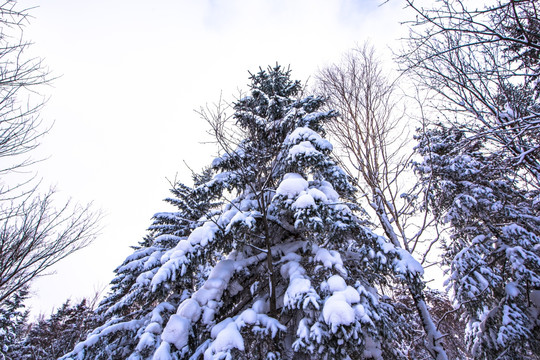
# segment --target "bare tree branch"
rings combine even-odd
[[[89,206],[72,206],[69,201],[58,208],[53,204],[54,191],[50,190],[43,195],[39,195],[40,183],[32,173],[31,165],[37,163],[30,155],[49,128],[43,126],[39,113],[46,102],[38,95],[40,86],[48,84],[51,78],[41,59],[26,57],[26,51],[31,44],[23,39],[23,29],[29,18],[28,9],[18,10],[15,1],[7,0],[0,3],[0,305],[18,291],[29,286],[36,277],[44,275],[59,261],[89,244],[97,234],[97,224],[101,216],[91,211]],[[33,103],[37,94],[39,99],[38,103]]]

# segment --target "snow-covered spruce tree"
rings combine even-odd
[[[525,191],[516,170],[512,165],[515,159],[505,157],[504,153],[490,152],[482,138],[467,138],[466,132],[457,128],[447,128],[441,125],[425,132],[420,136],[417,150],[423,157],[423,162],[417,164],[416,169],[426,186],[428,203],[432,210],[441,221],[450,225],[450,237],[446,242],[443,253],[444,261],[450,268],[449,285],[455,298],[455,305],[464,309],[467,319],[466,337],[473,356],[478,359],[500,359],[539,358],[540,350],[540,204],[538,191]]]
[[[68,299],[60,308],[47,319],[43,317],[36,322],[28,325],[29,330],[22,340],[18,350],[17,360],[54,360],[71,350],[76,343],[85,339],[88,332],[97,326],[97,316],[94,312],[87,299],[84,299],[73,307]]]
[[[155,238],[162,235],[173,235],[179,237],[183,237],[189,235],[195,224],[192,219],[199,219],[207,214],[211,207],[216,207],[217,203],[205,202],[206,196],[205,194],[194,195],[192,188],[176,181],[170,191],[175,196],[166,198],[165,201],[180,210],[173,212],[160,212],[153,215],[154,220],[152,224],[149,228],[150,234],[150,238]],[[203,170],[200,174],[192,173],[192,179],[195,187],[205,183],[212,178],[212,169],[209,167]]]
[[[182,268],[181,275],[190,274],[183,277],[170,276],[166,281],[161,281],[155,286],[151,281],[165,259],[170,259],[176,245],[204,221],[204,215],[209,213],[215,205],[206,194],[195,193],[193,189],[176,181],[171,191],[174,196],[164,200],[177,207],[177,211],[156,213],[148,234],[144,239],[115,271],[116,276],[111,282],[111,290],[97,308],[100,326],[94,329],[87,339],[76,346],[73,351],[64,358],[106,359],[124,359],[130,356],[134,359],[148,358],[152,353],[148,348],[156,338],[155,334],[161,331],[161,326],[174,311],[184,290],[192,288],[197,277],[205,273],[206,263],[213,254],[199,254]],[[192,174],[195,187],[211,179],[211,173],[208,169],[199,174]]]
[[[319,111],[324,99],[311,96],[297,100],[301,83],[290,80],[290,73],[277,66],[251,76],[250,94],[234,104],[237,132],[243,137],[233,144],[219,125],[214,128],[223,152],[212,164],[216,175],[195,189],[192,196],[223,200],[225,205],[218,211],[207,215],[187,237],[182,237],[174,248],[155,258],[159,263],[152,272],[140,274],[137,282],[152,294],[168,289],[168,297],[141,305],[138,311],[148,314],[144,318],[136,314],[129,318],[114,319],[96,330],[65,359],[104,358],[155,359],[338,359],[403,358],[394,336],[399,330],[393,306],[381,300],[377,289],[393,268],[405,276],[415,276],[423,270],[410,255],[370,232],[354,214],[348,204],[354,191],[345,174],[329,157],[333,147],[324,138],[324,122],[336,114],[332,111]],[[203,262],[213,266],[208,276],[197,272]],[[111,303],[109,308],[115,311],[121,307]]]
[[[19,359],[19,353],[21,340],[28,316],[28,312],[25,308],[24,303],[28,296],[28,291],[27,287],[24,287],[12,295],[5,301],[0,304],[0,360],[12,360]]]

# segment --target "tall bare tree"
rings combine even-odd
[[[416,18],[409,23],[411,31],[399,60],[406,72],[414,77],[423,88],[437,95],[432,103],[439,118],[463,128],[471,137],[471,141],[483,139],[489,142],[495,151],[507,154],[529,185],[540,190],[540,111],[538,101],[540,94],[539,76],[540,64],[540,26],[538,2],[533,0],[512,0],[489,2],[483,7],[460,0],[445,0],[432,7],[421,7],[416,1],[408,0],[408,6],[415,12]]]
[[[317,86],[321,93],[328,97],[328,106],[339,111],[339,115],[330,124],[329,129],[341,148],[341,160],[351,177],[355,179],[362,195],[376,215],[375,224],[381,229],[396,248],[402,249],[411,254],[419,254],[420,260],[423,264],[432,244],[426,247],[420,245],[427,239],[423,235],[431,221],[427,212],[411,221],[416,213],[412,186],[404,188],[405,183],[411,183],[411,174],[407,172],[412,150],[407,144],[405,120],[403,116],[403,110],[397,107],[396,82],[384,74],[381,63],[377,60],[374,48],[367,43],[346,54],[341,63],[328,66],[319,72],[317,78]],[[423,279],[416,274],[403,280],[411,294],[426,335],[426,348],[434,359],[447,359],[442,340],[442,336],[430,315],[423,293],[425,286]]]
[[[54,191],[50,191],[44,195],[39,195],[39,183],[34,176],[21,176],[20,173],[31,173],[31,165],[35,163],[30,153],[39,145],[39,140],[46,132],[41,123],[39,113],[44,103],[41,99],[34,106],[32,94],[37,93],[39,86],[46,84],[50,81],[49,73],[42,63],[41,59],[28,57],[25,52],[31,44],[23,39],[23,29],[29,18],[28,10],[20,10],[15,1],[5,0],[0,5],[0,305],[18,291],[27,286],[38,276],[42,275],[60,260],[77,250],[83,248],[94,238],[99,215],[92,213],[88,207],[71,206],[69,202],[57,208],[52,202]]]

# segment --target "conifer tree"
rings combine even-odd
[[[495,359],[538,358],[540,347],[539,333],[540,329],[540,229],[538,191],[528,191],[522,188],[515,169],[511,165],[512,159],[507,159],[502,153],[491,153],[485,146],[485,142],[468,138],[463,130],[440,125],[422,134],[417,150],[424,158],[423,162],[416,164],[416,169],[429,192],[427,193],[428,205],[441,222],[449,225],[450,236],[443,249],[443,262],[450,267],[449,285],[455,298],[456,306],[463,309],[467,320],[466,337],[474,357],[480,359]]]
[[[141,297],[147,300],[137,307],[126,307],[125,294],[121,300],[107,301],[105,314],[130,314],[115,317],[97,329],[64,359],[292,359],[324,359],[401,358],[403,354],[396,338],[397,316],[391,304],[384,301],[378,290],[390,272],[398,272],[402,277],[419,276],[423,269],[410,255],[368,230],[353,211],[353,188],[344,172],[331,158],[332,145],[324,138],[324,123],[337,114],[333,111],[320,111],[324,98],[312,96],[298,98],[301,83],[291,80],[289,71],[278,66],[252,74],[249,95],[233,104],[237,140],[228,137],[220,116],[213,125],[222,154],[211,163],[215,175],[197,186],[189,195],[210,202],[218,199],[224,203],[220,208],[203,216],[187,236],[179,237],[175,247],[152,258],[152,271],[141,272],[127,260],[120,272],[139,274],[136,281]],[[202,264],[209,264],[211,271],[205,272]]]
[[[15,293],[0,305],[0,360],[14,360],[19,358],[19,354],[20,344],[28,316],[28,312],[25,308],[24,302],[28,296],[28,289],[25,287]]]
[[[540,297],[540,254],[539,250],[540,222],[540,101],[539,73],[540,29],[538,2],[534,0],[489,2],[479,6],[474,2],[459,0],[443,0],[422,7],[416,1],[407,0],[408,7],[415,12],[408,41],[407,51],[402,54],[401,62],[413,76],[420,88],[427,91],[421,112],[423,127],[417,150],[424,160],[415,165],[425,191],[425,204],[438,217],[441,237],[447,236],[443,252],[444,263],[450,268],[448,284],[452,291],[456,307],[465,312],[467,323],[466,336],[472,356],[477,359],[503,359],[530,358],[539,353],[538,320]],[[438,120],[428,121],[429,116]]]
[[[157,286],[151,286],[151,280],[158,270],[163,256],[168,256],[181,239],[185,238],[192,230],[200,225],[205,216],[216,205],[205,196],[194,193],[193,189],[177,181],[171,190],[173,196],[164,200],[178,209],[171,212],[160,212],[155,214],[147,235],[121,265],[115,270],[116,276],[111,282],[111,290],[96,310],[99,324],[84,344],[92,342],[92,346],[77,345],[76,352],[88,359],[124,359],[130,355],[134,358],[147,358],[150,352],[146,349],[153,340],[156,327],[168,319],[181,297],[183,287],[192,287],[191,280],[186,277],[187,284],[173,277]],[[205,264],[204,257],[193,261],[185,270],[192,274],[204,273]],[[200,174],[193,174],[193,179],[196,186],[209,180],[211,176],[211,169],[206,169]],[[64,353],[73,349],[67,348]]]
[[[75,344],[86,338],[87,333],[97,325],[97,317],[92,308],[88,303],[87,299],[84,299],[76,305],[71,306],[69,300],[64,303],[60,308],[47,319],[43,317],[35,323],[27,325],[29,329],[21,342],[17,358],[19,360],[55,360],[72,349]]]

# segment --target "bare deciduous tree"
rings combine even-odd
[[[34,106],[32,94],[36,94],[39,86],[50,82],[49,74],[39,58],[28,58],[25,53],[30,44],[23,39],[23,28],[29,17],[28,10],[19,10],[15,1],[5,0],[0,5],[0,304],[21,289],[29,285],[37,276],[44,275],[54,264],[74,252],[86,246],[94,238],[99,215],[92,213],[88,207],[73,206],[68,202],[57,209],[53,204],[54,191],[50,191],[44,195],[38,195],[40,183],[35,181],[35,176],[23,174],[31,171],[30,166],[36,162],[29,154],[39,145],[39,139],[48,131],[42,127],[39,112],[45,102],[39,101]]]
[[[337,110],[341,115],[328,125],[329,131],[341,148],[341,162],[347,165],[346,169],[351,177],[357,180],[362,197],[366,199],[376,213],[382,229],[395,246],[403,247],[410,252],[414,251],[415,242],[420,238],[423,228],[411,235],[407,235],[407,228],[412,225],[407,222],[410,216],[412,203],[399,195],[405,192],[403,177],[406,173],[409,160],[412,152],[407,145],[408,138],[402,134],[407,131],[403,116],[403,110],[398,108],[396,86],[383,72],[382,66],[376,58],[374,50],[370,45],[366,44],[347,53],[341,63],[332,65],[321,70],[317,77],[319,91],[329,98],[328,106]]]
[[[540,94],[539,76],[540,62],[540,25],[538,3],[533,0],[508,0],[489,3],[482,7],[462,0],[445,0],[432,7],[425,8],[420,6],[415,1],[407,0],[408,5],[415,13],[416,19],[409,23],[411,31],[405,48],[398,61],[426,90],[436,95],[432,104],[439,118],[462,128],[471,136],[471,141],[488,141],[496,152],[506,153],[516,167],[520,168],[525,183],[540,189],[540,112],[538,101]]]
[[[413,193],[413,186],[403,189],[404,184],[411,183],[411,174],[406,174],[412,152],[412,148],[407,145],[405,121],[402,110],[397,107],[396,83],[384,74],[381,64],[376,58],[374,49],[367,43],[345,55],[342,63],[329,66],[321,70],[317,77],[317,85],[321,93],[328,97],[328,106],[339,111],[340,115],[330,123],[329,129],[341,148],[341,161],[351,177],[356,179],[358,188],[376,215],[376,225],[381,228],[395,247],[403,249],[411,254],[418,253],[423,263],[431,246],[419,246],[425,239],[423,235],[431,221],[427,212],[411,221],[415,215],[414,201],[410,201]],[[442,345],[442,338],[429,313],[423,293],[425,285],[421,278],[412,276],[405,282],[414,301],[417,313],[426,335],[426,348],[434,359],[446,359],[447,355]]]
[[[45,195],[28,197],[16,205],[12,202],[12,207],[8,210],[4,209],[3,217],[0,221],[0,303],[39,276],[44,274],[53,265],[67,256],[84,247],[94,238],[98,217],[92,213],[88,207],[73,206],[68,202],[58,209],[53,206],[53,191]]]

